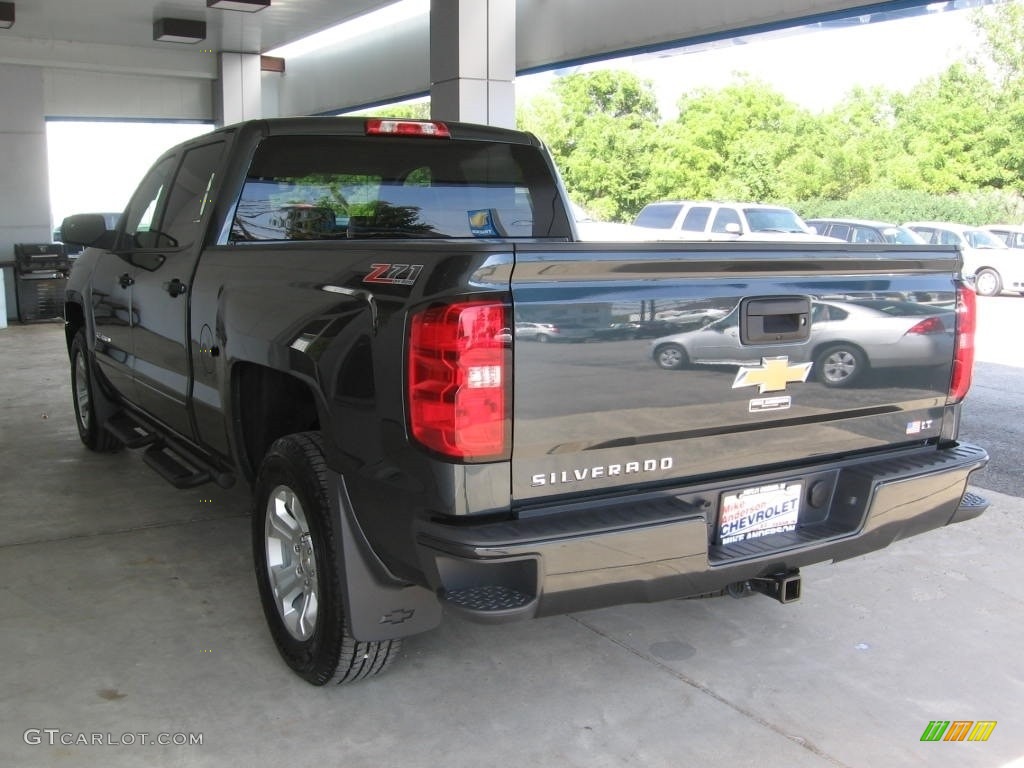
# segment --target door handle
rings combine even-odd
[[[118,280],[120,287],[126,289],[130,286],[134,284],[134,280],[127,272],[119,276]]]
[[[170,282],[164,284],[165,290],[169,293],[171,297],[177,297],[188,292],[188,286],[177,278],[173,278]]]

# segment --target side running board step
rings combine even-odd
[[[165,445],[153,445],[146,450],[143,457],[145,463],[175,487],[181,489],[196,487],[212,480],[210,472],[190,466],[186,460],[171,452]]]
[[[107,431],[130,449],[140,448],[160,441],[158,435],[122,411],[109,419],[104,426]]]
[[[104,428],[129,449],[146,448],[143,457],[145,463],[176,488],[183,489],[195,487],[211,481],[224,488],[230,488],[235,482],[234,474],[220,469],[214,464],[193,453],[188,447],[166,437],[154,427],[127,411],[119,411],[104,424]]]

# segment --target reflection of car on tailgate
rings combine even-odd
[[[541,342],[564,341],[584,341],[592,336],[591,331],[586,327],[569,323],[560,323],[516,322],[515,327],[515,338],[521,340],[531,340]]]
[[[813,301],[811,312],[811,331],[809,343],[774,345],[753,345],[741,343],[737,319],[739,314],[738,308],[725,317],[703,328],[657,339],[651,342],[652,355],[659,366],[666,369],[679,369],[692,364],[729,364],[744,365],[757,362],[764,358],[785,355],[793,362],[813,362],[812,374],[829,387],[851,386],[868,368],[911,367],[938,365],[951,353],[953,347],[954,315],[952,310],[907,302],[872,299],[852,301]]]

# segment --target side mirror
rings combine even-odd
[[[725,225],[725,231],[729,234],[737,235],[741,234],[741,228],[739,224],[735,223],[729,223]]]
[[[66,244],[94,247],[110,248],[113,246],[114,232],[107,229],[106,220],[102,214],[80,214],[70,216],[64,219],[61,226],[61,239]]]

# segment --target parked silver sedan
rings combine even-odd
[[[859,299],[846,301],[816,300],[812,303],[810,339],[803,342],[765,346],[740,343],[738,322],[739,308],[703,328],[658,338],[651,342],[651,354],[658,367],[675,370],[692,365],[746,365],[767,356],[787,355],[791,362],[813,362],[812,374],[827,387],[851,386],[870,368],[914,367],[946,364],[952,358],[956,313],[949,307],[881,299]]]

